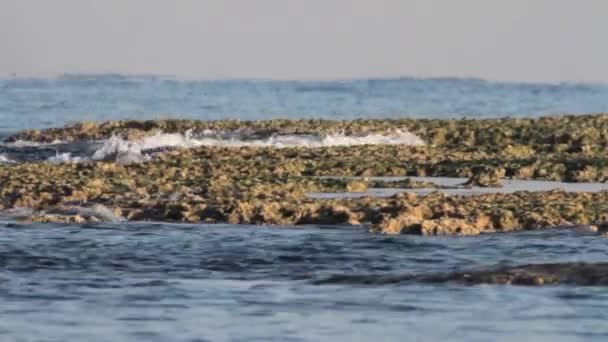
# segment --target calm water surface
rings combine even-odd
[[[371,340],[538,341],[606,341],[608,337],[608,288],[555,287],[533,288],[488,286],[423,285],[414,283],[382,285],[340,284],[314,285],[315,281],[342,274],[368,276],[416,274],[465,270],[494,265],[570,261],[606,261],[608,240],[578,232],[554,230],[542,232],[460,238],[372,235],[358,228],[319,227],[285,228],[128,223],[77,226],[19,224],[6,219],[0,222],[0,341],[367,341]],[[556,113],[608,112],[608,86],[581,84],[517,84],[465,79],[403,79],[336,82],[187,81],[156,77],[128,77],[116,75],[80,76],[75,75],[52,79],[0,79],[0,136],[28,128],[43,128],[86,120],[171,117],[209,119],[235,118],[250,119],[323,117],[337,119],[403,117],[449,117],[534,116]]]
[[[441,78],[437,79],[422,79],[410,78],[323,82],[281,81],[189,81],[150,76],[132,77],[117,75],[70,75],[52,79],[0,79],[0,132],[12,132],[23,129],[52,127],[87,120],[181,118],[213,119],[238,118],[245,120],[279,118],[323,118],[336,119],[404,117],[455,117],[536,116],[550,114],[608,112],[608,84],[549,84],[492,82],[474,79]]]

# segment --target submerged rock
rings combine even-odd
[[[537,286],[560,285],[593,286],[608,286],[608,263],[552,263],[548,264],[533,264],[518,266],[507,266],[461,272],[415,275],[417,274],[409,274],[393,276],[389,275],[336,275],[314,281],[315,285],[338,284],[355,284],[378,285],[400,283],[421,283],[444,284],[453,284],[469,286],[485,284],[494,285]]]
[[[608,286],[608,263],[553,263],[551,264],[535,264],[511,267],[500,267],[495,269],[474,271],[470,272],[459,272],[443,275],[435,275],[421,278],[422,282],[441,283],[457,283],[467,285],[487,284],[536,286],[561,284],[583,286]]]

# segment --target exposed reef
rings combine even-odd
[[[434,119],[361,119],[349,121],[314,120],[283,120],[249,121],[230,120],[214,121],[182,120],[133,121],[113,121],[101,123],[85,122],[62,128],[24,131],[9,137],[7,141],[25,140],[42,142],[104,139],[116,134],[135,139],[161,131],[165,133],[182,133],[191,130],[195,135],[209,129],[218,132],[239,130],[250,138],[275,134],[328,134],[342,132],[347,135],[356,135],[403,130],[417,135],[430,145],[439,147],[456,148],[468,147],[489,152],[496,152],[521,157],[528,157],[540,152],[576,152],[604,150],[608,144],[608,114],[578,115],[547,117],[531,119],[513,118],[487,119],[454,119],[450,120]]]
[[[441,193],[441,187],[435,184],[407,179],[398,181],[365,179],[372,176],[456,176],[470,179],[463,186],[500,187],[504,179],[560,180],[574,182],[608,180],[608,115],[584,115],[527,119],[455,120],[366,120],[344,121],[306,120],[298,121],[276,120],[255,122],[167,120],[163,121],[124,121],[101,123],[82,123],[67,127],[40,131],[25,131],[9,137],[8,141],[24,140],[41,142],[101,139],[117,135],[133,141],[159,132],[196,134],[205,130],[241,132],[242,139],[277,134],[330,134],[338,132],[347,136],[396,131],[413,132],[425,141],[425,146],[373,144],[352,146],[298,147],[283,148],[242,146],[238,147],[203,146],[161,150],[146,158],[130,158],[125,162],[117,162],[117,157],[85,162],[0,164],[0,209],[28,208],[34,210],[29,219],[39,222],[88,222],[116,217],[131,220],[159,220],[214,223],[221,222],[273,225],[329,224],[366,225],[372,231],[390,234],[465,235],[567,226],[588,225],[601,233],[608,222],[608,193],[571,193],[559,191],[450,196]],[[311,192],[364,192],[370,188],[397,188],[405,191],[389,198],[314,199],[306,195]],[[406,189],[435,188],[434,194],[415,196]],[[99,215],[98,211],[82,210],[101,205],[114,215]],[[359,179],[334,179],[320,176],[344,177],[359,176]]]

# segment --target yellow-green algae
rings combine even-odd
[[[24,207],[43,212],[53,209],[102,204],[127,219],[288,225],[311,224],[368,224],[372,232],[397,233],[463,235],[574,225],[594,225],[601,230],[607,221],[608,193],[527,192],[470,196],[446,196],[438,192],[427,196],[400,194],[390,198],[369,198],[325,200],[308,198],[305,193],[313,191],[364,191],[368,186],[379,187],[401,186],[413,188],[423,186],[417,183],[404,184],[320,179],[312,176],[468,176],[472,185],[499,186],[502,178],[560,180],[571,181],[605,181],[608,177],[608,114],[530,119],[444,120],[373,120],[337,121],[307,120],[297,121],[277,120],[254,122],[224,121],[209,122],[180,120],[152,121],[126,121],[95,124],[80,124],[61,129],[22,132],[10,138],[39,141],[97,139],[119,133],[134,140],[158,130],[166,133],[208,129],[227,130],[250,128],[261,134],[280,133],[306,133],[327,134],[343,130],[346,134],[362,134],[400,129],[415,133],[427,141],[427,146],[384,145],[334,146],[320,148],[202,147],[169,151],[159,154],[150,162],[125,165],[105,161],[74,164],[27,163],[15,165],[0,165],[0,207],[6,209]],[[32,220],[42,222],[62,220],[80,223],[90,218],[77,215],[40,215],[33,216]]]
[[[132,138],[136,138],[158,132],[173,133],[191,130],[196,134],[205,130],[228,131],[246,128],[261,136],[273,134],[328,134],[341,132],[347,135],[357,135],[402,130],[416,134],[430,145],[458,149],[469,149],[508,154],[520,157],[528,157],[540,152],[568,152],[601,151],[608,145],[608,114],[543,117],[530,119],[519,118],[476,119],[360,119],[349,121],[315,120],[289,120],[243,121],[233,120],[211,121],[187,120],[127,121],[113,121],[101,123],[85,122],[62,128],[24,131],[9,137],[7,141],[23,140],[45,142],[60,140],[102,139],[117,134]]]

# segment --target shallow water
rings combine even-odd
[[[568,229],[470,237],[375,236],[362,228],[318,227],[297,228],[182,225],[163,223],[128,223],[85,225],[26,225],[4,218],[0,223],[0,341],[330,341],[409,340],[498,341],[504,340],[605,341],[608,336],[608,291],[604,288],[564,286],[542,287],[427,285],[412,283],[365,285],[355,283],[314,285],[318,281],[342,274],[369,277],[465,270],[494,265],[576,261],[595,262],[607,260],[608,240]],[[396,79],[329,82],[214,81],[186,81],[157,77],[129,77],[117,75],[71,75],[54,79],[0,79],[0,139],[21,129],[54,127],[85,120],[181,118],[214,119],[324,118],[335,119],[405,117],[491,117],[504,115],[530,117],[558,113],[608,112],[608,84],[527,84],[488,82],[474,79]],[[55,156],[91,156],[101,146],[90,143],[54,146],[0,146],[0,159],[44,161]],[[584,184],[522,183],[507,181],[505,190],[558,187],[583,190]],[[470,190],[444,190],[458,193],[484,190],[474,188]],[[372,190],[383,196],[395,190]],[[590,184],[593,190],[606,185]],[[443,179],[447,183],[465,180]]]
[[[604,288],[548,287],[542,288],[401,284],[368,286],[355,284],[313,285],[313,281],[339,274],[377,276],[466,270],[487,265],[571,261],[603,261],[608,250],[608,245],[596,236],[564,230],[461,238],[373,235],[362,229],[274,228],[130,223],[76,226],[5,224],[0,229],[0,303],[0,340],[89,341],[121,341],[143,339],[150,341],[352,340],[364,341],[376,338],[395,341],[404,339],[480,341],[487,340],[605,340],[608,336],[608,293]]]
[[[409,192],[421,195],[425,195],[438,191],[450,195],[460,195],[469,196],[482,194],[503,193],[511,193],[525,191],[536,192],[556,190],[563,190],[567,192],[593,192],[608,191],[608,183],[588,182],[581,182],[575,183],[569,182],[530,180],[520,180],[506,179],[502,181],[503,187],[461,187],[467,180],[467,178],[450,177],[366,177],[370,180],[383,180],[387,181],[396,180],[402,180],[408,178],[414,181],[432,182],[441,187],[455,187],[438,189],[432,188],[407,189],[393,188],[370,188],[364,192],[338,192],[328,193],[312,192],[307,195],[313,198],[323,198],[327,199],[334,198],[384,197],[389,197],[401,192]],[[324,178],[337,178],[358,179],[361,177],[321,177]]]

